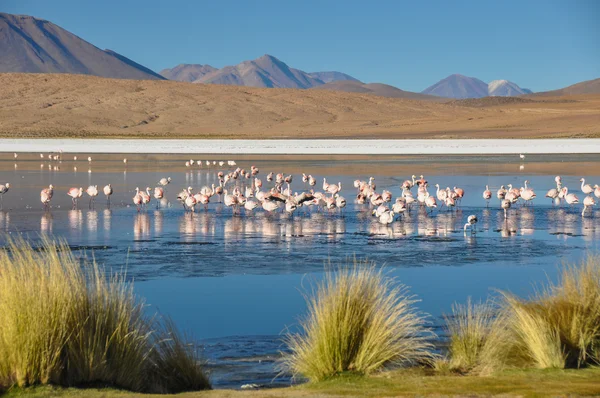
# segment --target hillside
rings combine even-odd
[[[346,81],[336,81],[312,88],[315,90],[327,90],[347,92],[368,94],[392,98],[400,98],[420,100],[446,101],[446,99],[435,96],[401,90],[393,86],[377,83],[371,83],[365,84],[361,82],[344,80]]]
[[[269,89],[216,85],[192,84],[172,81],[107,79],[92,76],[59,74],[0,74],[0,135],[7,137],[42,137],[239,138],[341,138],[345,137],[378,138],[433,138],[584,137],[600,136],[600,95],[554,99],[550,98],[531,102],[514,102],[489,106],[472,107],[428,101],[420,101],[324,90]]]
[[[532,94],[534,96],[555,96],[570,95],[593,94],[600,94],[600,78],[592,80],[584,81],[576,84],[560,89]]]
[[[234,66],[228,66],[205,75],[193,82],[196,83],[234,85],[254,87],[277,88],[299,88],[304,89],[323,84],[323,82],[302,71],[290,67],[286,64],[278,59],[270,55],[265,55],[255,60],[246,61]]]
[[[196,80],[209,73],[216,71],[218,69],[209,65],[193,64],[180,64],[172,68],[164,69],[160,71],[160,75],[170,80],[173,80],[187,82],[192,82]]]
[[[0,13],[0,72],[53,73],[62,73],[85,74],[114,78],[135,79],[165,79],[151,70],[111,50],[102,50],[71,33],[48,21],[28,16]]]

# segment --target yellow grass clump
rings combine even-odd
[[[485,303],[473,304],[469,298],[465,305],[459,304],[454,304],[452,308],[452,316],[445,317],[449,338],[449,344],[448,348],[449,356],[449,368],[456,371],[463,372],[468,372],[477,366],[481,355],[494,322],[494,310],[491,305]]]
[[[543,369],[554,368],[578,368],[594,365],[600,365],[600,257],[590,257],[578,265],[565,265],[556,283],[549,282],[532,297],[526,300],[507,293],[502,293],[499,308],[491,320],[485,317],[485,322],[490,326],[487,333],[475,333],[473,329],[487,330],[479,327],[476,316],[471,315],[474,328],[463,325],[449,324],[449,329],[455,331],[460,338],[451,333],[450,351],[450,363],[461,364],[468,363],[478,370],[486,373],[508,367],[535,368]],[[474,343],[469,344],[471,353],[478,352],[467,361],[465,350],[456,350],[456,343],[475,340],[483,335],[483,342],[476,352]]]
[[[300,324],[301,333],[288,335],[287,342],[291,353],[284,357],[283,367],[296,375],[301,375],[312,381],[317,381],[348,371],[367,374],[389,367],[430,362],[433,356],[428,338],[433,335],[425,326],[425,318],[414,308],[415,298],[409,295],[406,286],[396,284],[395,280],[386,276],[372,264],[355,262],[353,267],[343,267],[327,271],[322,281],[317,283],[311,294],[307,296],[308,314]]]
[[[181,338],[171,323],[163,323],[159,317],[150,317],[145,314],[143,303],[135,298],[132,285],[127,283],[121,275],[106,276],[95,263],[80,264],[64,241],[57,243],[44,239],[41,249],[37,250],[24,240],[9,241],[7,248],[0,250],[0,387],[52,384],[67,386],[98,384],[146,392],[173,392],[210,387],[209,383],[194,353]],[[181,380],[180,371],[184,369],[192,374]]]

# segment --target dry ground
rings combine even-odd
[[[0,74],[0,137],[64,137],[227,138],[483,138],[600,137],[600,95],[519,99],[452,101],[444,103],[387,98],[364,94],[336,92],[324,90],[264,89],[245,87],[194,84],[168,81],[144,81],[109,79],[80,75],[42,74]]]

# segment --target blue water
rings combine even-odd
[[[456,212],[436,211],[430,215],[417,207],[390,226],[382,226],[370,214],[370,206],[353,204],[353,179],[374,176],[379,190],[388,188],[396,197],[411,165],[406,160],[398,159],[397,172],[377,174],[378,162],[357,162],[365,171],[356,174],[356,163],[319,160],[316,165],[301,163],[306,171],[322,178],[322,170],[336,170],[336,174],[326,174],[329,182],[341,181],[348,205],[343,213],[298,212],[293,218],[283,214],[234,215],[214,198],[207,211],[200,208],[196,214],[185,213],[175,199],[177,192],[189,185],[195,188],[215,182],[217,169],[191,171],[172,159],[166,165],[131,158],[126,167],[116,160],[80,165],[77,172],[65,161],[59,170],[32,167],[33,161],[22,163],[15,169],[11,162],[0,160],[0,184],[10,180],[12,189],[5,195],[0,217],[0,231],[25,234],[34,240],[45,234],[66,239],[74,250],[114,270],[126,271],[138,294],[146,299],[149,311],[158,311],[173,318],[178,326],[202,342],[215,387],[237,387],[246,383],[289,385],[289,377],[275,378],[274,364],[285,347],[281,340],[283,332],[297,330],[297,320],[306,311],[302,291],[321,278],[326,263],[349,262],[354,255],[387,266],[389,274],[408,286],[419,299],[418,308],[431,315],[431,324],[443,334],[441,316],[450,311],[453,302],[484,300],[501,288],[520,295],[532,294],[533,286],[555,278],[559,263],[576,261],[599,250],[600,218],[594,215],[581,218],[581,208],[554,207],[543,196],[554,184],[554,174],[499,172],[481,160],[456,169],[450,160],[426,176],[431,185],[461,186],[467,194]],[[500,184],[520,186],[527,178],[538,193],[534,206],[513,208],[505,221],[494,192]],[[154,187],[159,178],[169,175],[174,179],[167,192],[167,200],[159,210],[154,202],[139,213],[131,202],[135,187]],[[115,190],[110,208],[100,196],[91,209],[85,196],[74,210],[65,192],[71,186],[103,185],[110,182]],[[297,170],[298,161],[258,162],[263,180],[268,171]],[[51,182],[56,188],[51,210],[44,212],[39,203],[39,190]],[[462,227],[470,213],[478,215],[477,235],[465,234]],[[563,176],[563,182],[583,200],[578,176]],[[495,195],[487,208],[481,194],[487,183]],[[297,172],[293,186],[294,190],[305,189]],[[481,165],[482,170],[468,174],[474,165]],[[397,164],[387,159],[385,166],[394,169]],[[588,176],[592,183],[600,177]]]

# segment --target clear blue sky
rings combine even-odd
[[[507,79],[535,91],[549,90],[600,77],[600,0],[501,0],[356,1],[268,0],[242,1],[88,0],[0,0],[0,11],[31,15],[50,20],[99,47],[112,49],[156,71],[182,63],[201,63],[221,67],[256,58],[266,53],[276,56],[289,65],[308,72],[334,70],[345,72],[365,82],[384,82],[406,90],[419,91],[452,73],[459,73],[484,80]]]

